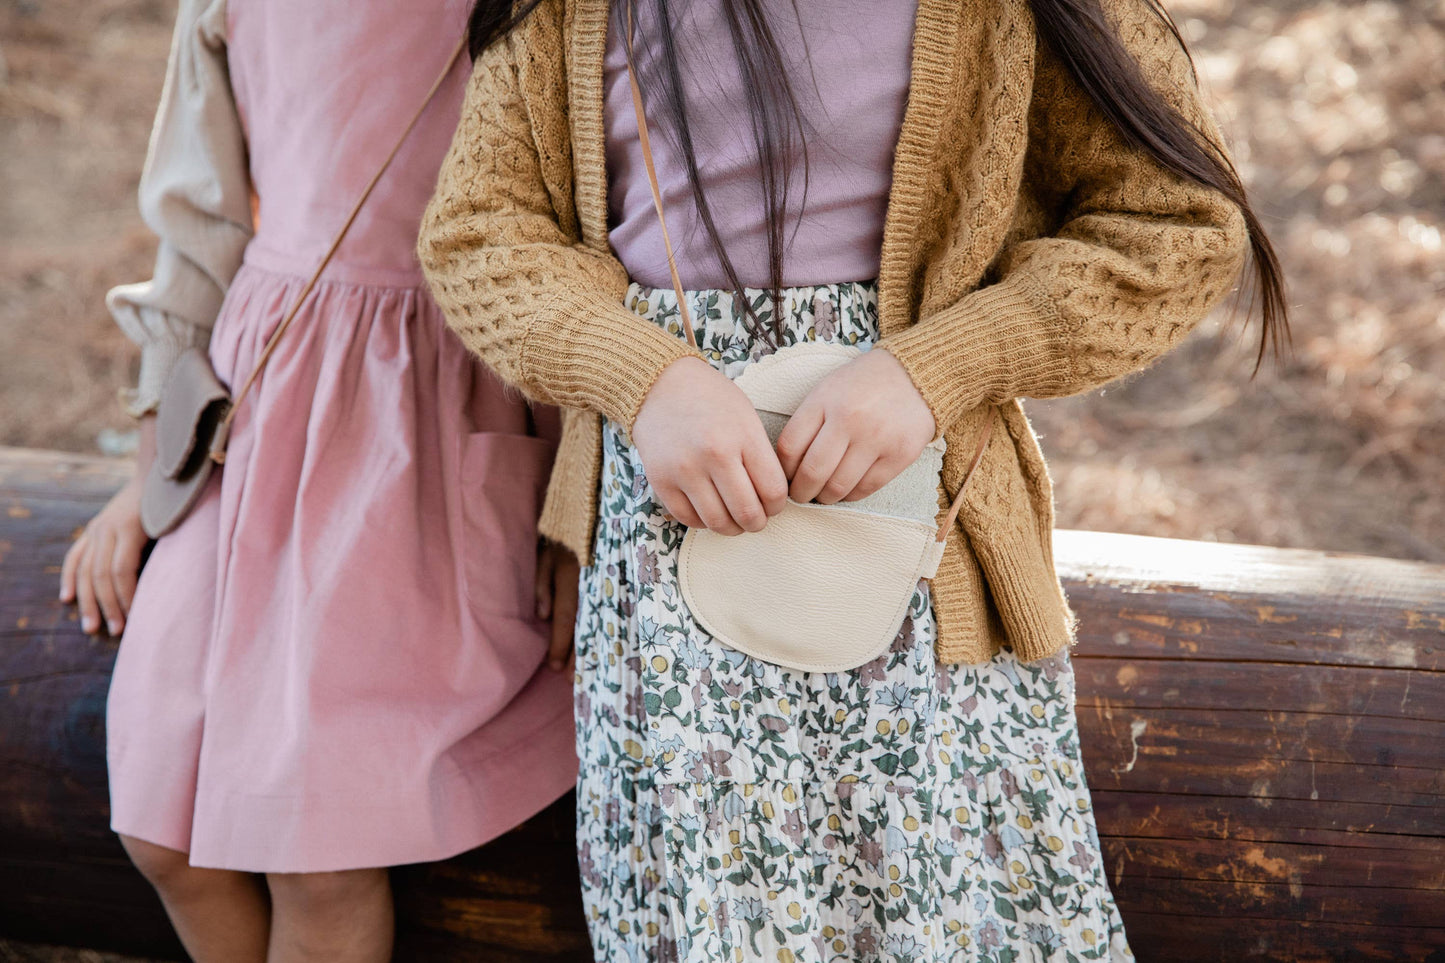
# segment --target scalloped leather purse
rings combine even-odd
[[[324,271],[364,205],[466,47],[464,35],[392,149],[360,195],[323,258],[295,298],[233,400],[228,389],[217,376],[206,351],[194,347],[182,353],[170,371],[157,408],[156,435],[156,457],[142,485],[140,512],[142,527],[150,538],[159,538],[177,527],[199,500],[214,469],[224,463],[231,427],[238,408],[263,370],[275,348]]]
[[[902,626],[919,580],[934,577],[969,482],[989,442],[996,416],[992,411],[982,430],[972,462],[941,524],[937,520],[944,442],[940,436],[894,479],[866,499],[832,505],[789,501],[759,532],[727,536],[692,527],[684,535],[678,566],[679,589],[692,616],[717,641],[752,657],[798,671],[832,672],[858,668],[886,652]],[[804,341],[784,348],[748,366],[734,382],[748,397],[773,442],[809,392],[827,376],[863,353],[861,348]],[[642,150],[686,339],[696,349],[693,322],[668,235],[640,89],[632,62],[632,6],[629,1],[626,39],[629,80]]]

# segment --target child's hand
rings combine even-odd
[[[690,527],[704,527],[723,535],[762,531],[769,517],[780,512],[786,503],[787,480],[756,412],[745,394],[728,379],[701,359],[688,357],[669,364],[648,393],[633,427],[632,438],[650,483],[670,516]]]
[[[78,602],[83,632],[97,635],[102,629],[102,616],[110,636],[117,637],[123,632],[137,584],[142,555],[148,541],[140,520],[140,505],[143,482],[155,457],[155,417],[152,413],[141,419],[139,426],[140,440],[135,472],[127,483],[88,524],[67,552],[62,567],[59,596],[62,602]]]
[[[61,573],[60,599],[66,603],[78,601],[83,632],[97,635],[102,629],[102,616],[110,636],[120,637],[135,594],[142,553],[148,540],[140,521],[141,478],[135,477],[126,484],[87,525],[66,554]]]
[[[901,363],[884,349],[869,350],[831,374],[809,393],[779,436],[776,448],[781,465],[791,482],[790,497],[795,501],[827,504],[864,498],[884,486],[917,458],[937,434],[933,415]]]
[[[538,550],[536,582],[536,611],[539,619],[552,621],[551,642],[547,654],[548,665],[556,672],[572,666],[574,660],[573,641],[578,606],[580,565],[577,559],[568,549],[544,540]]]

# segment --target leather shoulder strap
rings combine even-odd
[[[991,407],[981,433],[972,459],[946,516],[937,530],[936,541],[942,543],[946,541],[947,533],[955,523],[960,512],[968,484],[982,459],[990,441],[997,415],[996,408]]]
[[[354,223],[359,213],[419,120],[466,49],[467,40],[465,32],[415,112],[398,137],[390,151],[355,202],[348,216],[336,234],[328,249],[289,307],[281,322],[266,343],[257,361],[234,398],[212,441],[210,456],[216,463],[224,463],[230,427],[237,411],[272,355],[277,344],[291,324]]]
[[[634,64],[633,38],[634,32],[634,0],[627,0],[626,12],[627,16],[625,41],[629,82],[644,163],[664,242],[671,278],[678,303],[685,335],[689,345],[695,349],[698,347],[693,329],[692,318],[682,286],[664,215],[663,202],[653,156],[643,102]]]

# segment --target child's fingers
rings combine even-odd
[[[549,665],[555,670],[562,671],[569,663],[569,655],[573,652],[575,627],[578,605],[579,586],[578,581],[579,567],[569,552],[555,565],[556,576],[554,582],[555,616],[552,623],[552,637],[548,655]]]
[[[745,532],[760,532],[767,522],[768,514],[756,490],[754,483],[743,462],[740,461],[728,467],[715,478],[716,488],[733,522]]]
[[[77,572],[80,564],[85,554],[89,536],[84,531],[68,549],[63,562],[61,575],[60,600],[67,603],[75,601],[77,592]]]
[[[736,535],[741,533],[742,529],[735,521],[728,510],[726,503],[711,479],[706,477],[699,480],[686,490],[687,498],[707,529],[723,535]]]
[[[113,571],[116,592],[121,608],[122,618],[128,617],[138,582],[140,559],[146,543],[144,536],[127,535],[118,539],[115,552]]]
[[[790,495],[795,502],[806,503],[813,501],[822,491],[824,486],[833,475],[848,449],[848,438],[845,433],[825,424],[814,437],[792,477]]]
[[[792,480],[824,423],[824,411],[822,406],[806,398],[783,428],[774,447],[779,462],[786,478]]]
[[[550,668],[557,672],[562,670],[573,643],[573,624],[561,617],[553,619],[551,627],[551,641],[548,649],[547,660]]]
[[[876,492],[896,477],[903,470],[894,467],[887,459],[879,458],[867,471],[849,494],[845,497],[844,501],[856,501]]]
[[[93,543],[87,539],[76,567],[76,593],[83,631],[88,634],[95,634],[100,628],[100,611],[96,601],[93,589],[93,579],[91,573],[91,556],[94,552]]]
[[[785,507],[788,493],[788,481],[778,457],[771,447],[766,444],[748,447],[744,451],[743,463],[764,510],[769,517],[777,514]]]
[[[665,516],[672,521],[679,522],[688,528],[702,528],[706,526],[687,495],[680,489],[670,489],[666,491],[658,489],[657,495]]]
[[[556,561],[555,553],[548,545],[539,547],[537,559],[534,592],[537,618],[541,620],[550,619],[552,615]]]
[[[821,504],[830,505],[842,500],[855,489],[876,460],[874,453],[863,450],[859,445],[851,445],[845,453],[830,477],[824,484],[816,499]]]
[[[102,532],[90,557],[91,578],[93,582],[93,591],[110,634],[114,636],[119,635],[123,622],[123,615],[115,588],[114,575],[114,562],[116,539],[114,531],[110,529]]]

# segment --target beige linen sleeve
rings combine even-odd
[[[177,357],[189,347],[206,347],[212,326],[252,231],[248,166],[245,139],[231,91],[227,54],[225,0],[181,0],[165,81],[138,193],[143,220],[160,237],[154,274],[150,280],[114,288],[107,294],[106,305],[125,334],[141,348],[141,368],[137,386],[126,393],[126,409],[137,417],[155,409],[167,376]]]

